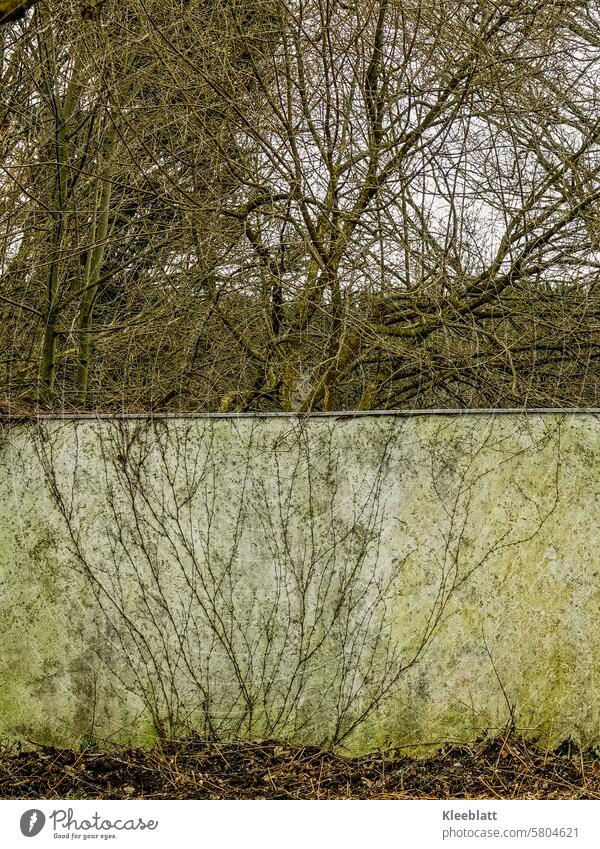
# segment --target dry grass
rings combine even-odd
[[[310,747],[300,747],[270,740],[259,743],[166,742],[147,752],[133,750],[110,754],[49,749],[17,753],[6,749],[0,758],[0,798],[64,799],[69,798],[112,799],[519,799],[600,799],[600,761],[579,752],[568,755],[543,751],[512,733],[473,746],[448,746],[432,757],[421,761],[406,757],[384,758],[380,755],[351,759]]]

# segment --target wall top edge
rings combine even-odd
[[[275,419],[284,418],[301,420],[319,418],[333,418],[337,420],[372,417],[405,418],[410,417],[488,415],[571,415],[575,414],[592,415],[600,415],[600,407],[546,408],[524,407],[522,408],[468,408],[446,409],[418,409],[314,412],[307,413],[287,412],[269,412],[212,413],[208,412],[166,413],[48,413],[25,415],[0,414],[0,421],[26,423],[53,420],[59,421],[72,420],[104,420],[225,419]]]

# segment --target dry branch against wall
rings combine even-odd
[[[527,422],[507,425],[492,417],[469,428],[454,429],[443,421],[426,429],[419,468],[414,465],[415,438],[409,422],[393,419],[350,440],[344,424],[325,419],[311,423],[217,420],[43,424],[35,447],[67,542],[64,559],[84,581],[83,597],[94,600],[92,652],[112,682],[108,692],[131,693],[159,738],[197,734],[214,739],[285,739],[356,750],[401,740],[425,743],[411,701],[426,705],[427,659],[445,643],[444,631],[474,588],[493,587],[499,570],[542,532],[560,498],[560,421],[530,431]],[[495,642],[489,643],[485,632],[475,634],[492,693],[497,691],[499,707],[487,706],[473,721],[488,729],[511,721],[522,706],[520,672],[505,681],[506,659]],[[523,453],[538,457],[545,470],[544,484],[531,487],[519,472]],[[411,520],[411,499],[419,499],[419,486],[429,493],[426,528]],[[500,520],[482,526],[481,517],[496,514],[499,483],[514,478],[515,493],[501,500]],[[95,736],[90,703],[87,736]],[[91,480],[97,503],[88,501]],[[399,701],[398,692],[409,685],[409,693]]]

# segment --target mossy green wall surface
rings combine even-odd
[[[511,723],[549,746],[569,737],[586,746],[600,743],[600,557],[597,537],[600,491],[600,420],[593,414],[467,415],[462,416],[267,418],[43,421],[0,429],[0,738],[59,745],[149,744],[158,737],[191,734],[231,739],[274,737],[335,747],[350,753],[403,746],[417,755],[446,741],[470,740]]]

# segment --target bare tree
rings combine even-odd
[[[0,25],[9,23],[23,18],[27,10],[33,6],[36,0],[1,0],[0,5]]]
[[[513,2],[408,0],[231,3],[190,0],[185,5],[130,0],[124,5],[105,2],[94,16],[40,5],[33,17],[4,29],[6,92],[12,92],[4,137],[10,154],[2,183],[6,241],[0,301],[13,341],[5,359],[7,396],[51,405],[240,410],[299,410],[394,407],[594,404],[598,380],[598,57],[600,19],[585,0]]]
[[[599,194],[596,187],[598,138],[596,62],[560,15],[556,3],[381,3],[374,4],[316,3],[280,7],[282,37],[267,77],[255,70],[258,82],[265,80],[258,121],[241,125],[235,159],[245,191],[221,212],[240,222],[239,266],[222,270],[221,287],[249,292],[262,309],[248,312],[247,326],[228,329],[255,368],[255,380],[246,387],[239,386],[222,398],[222,409],[248,409],[269,398],[285,409],[301,410],[439,403],[575,402],[586,393],[585,374],[598,349],[594,318],[597,257],[593,231]],[[567,10],[575,17],[583,5],[571,2]],[[245,148],[255,150],[249,160],[240,156]]]

